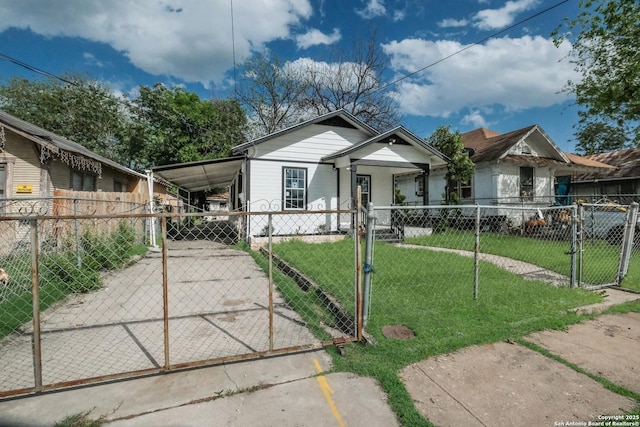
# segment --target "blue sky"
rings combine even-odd
[[[574,151],[573,126],[577,121],[577,110],[570,95],[559,93],[569,79],[579,79],[566,57],[571,47],[568,41],[556,49],[549,34],[567,17],[576,17],[578,0],[450,0],[19,0],[0,0],[0,53],[56,75],[72,72],[87,73],[109,85],[115,93],[135,93],[138,86],[161,82],[169,86],[178,85],[197,93],[203,98],[227,98],[233,94],[233,62],[240,63],[254,52],[268,48],[292,66],[305,60],[327,65],[329,51],[336,46],[349,46],[375,28],[381,48],[390,61],[383,77],[390,82],[464,49],[458,54],[389,87],[387,92],[400,101],[403,125],[421,137],[427,137],[442,123],[462,132],[484,127],[500,132],[506,132],[538,123],[564,151]],[[41,76],[9,62],[0,61],[0,84],[14,76],[36,79]],[[508,30],[504,30],[556,4],[555,8]],[[499,35],[475,46],[471,45],[501,31]]]

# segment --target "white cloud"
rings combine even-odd
[[[462,19],[458,20],[454,19],[444,19],[436,24],[440,27],[463,27],[468,25],[469,21],[466,19]]]
[[[72,0],[44,2],[40,0],[0,0],[0,32],[12,27],[27,29],[44,36],[60,36],[79,37],[107,44],[126,55],[134,66],[154,75],[169,75],[189,81],[206,83],[212,81],[221,81],[233,62],[230,2],[222,0],[199,2],[187,2],[183,0],[143,0],[133,2],[129,0]],[[233,3],[233,8],[236,60],[241,61],[270,41],[290,37],[291,29],[311,16],[312,10],[309,0],[287,0],[279,1],[244,0]]]
[[[474,128],[487,128],[488,126],[487,122],[483,115],[481,111],[477,110],[473,110],[462,118],[461,123],[465,125],[470,125]]]
[[[299,35],[295,37],[296,43],[298,47],[302,49],[306,49],[312,46],[321,44],[328,45],[333,44],[341,40],[341,34],[339,28],[334,28],[332,34],[325,34],[318,30],[314,29],[304,34]]]
[[[473,18],[474,24],[475,27],[485,30],[489,30],[500,29],[510,25],[513,23],[517,14],[533,9],[540,3],[540,0],[518,0],[514,1],[508,1],[502,8],[496,9],[487,9],[479,11]]]
[[[403,114],[424,115],[445,118],[466,108],[477,109],[500,105],[507,111],[519,111],[534,107],[546,107],[566,101],[566,96],[558,93],[568,80],[578,81],[580,77],[575,73],[571,64],[560,59],[567,55],[571,47],[567,41],[557,49],[551,41],[542,37],[525,36],[517,39],[508,38],[494,39],[483,45],[474,46],[415,75],[396,84],[393,95],[399,99]],[[408,39],[384,44],[382,49],[391,57],[391,67],[399,76],[415,71],[461,50],[467,46],[453,41],[430,41],[418,39]]]
[[[92,53],[88,52],[84,52],[83,55],[84,60],[85,58],[85,63],[95,66],[100,67],[104,67],[104,63],[96,58]]]
[[[367,4],[363,9],[359,10],[354,10],[358,15],[364,19],[371,19],[380,16],[384,16],[386,13],[386,9],[383,0],[367,0]]]

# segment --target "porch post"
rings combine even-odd
[[[423,205],[425,206],[429,204],[429,194],[428,181],[430,171],[430,167],[428,163],[422,167],[423,171],[422,179],[423,181]]]
[[[357,194],[357,165],[352,163],[350,166],[350,170],[351,174],[350,173],[351,195],[351,209],[355,211],[358,205]],[[357,212],[354,214],[352,214],[351,223],[350,227],[352,232],[358,232],[355,228],[356,224],[356,219],[354,215],[360,214]]]

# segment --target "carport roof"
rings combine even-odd
[[[225,187],[231,183],[241,167],[244,157],[240,156],[232,157],[177,164],[155,167],[151,169],[154,174],[159,177],[185,190],[193,192],[207,190],[219,187]]]

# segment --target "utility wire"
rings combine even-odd
[[[513,24],[480,40],[468,45],[461,49],[430,64],[415,71],[407,74],[387,84],[376,90],[376,92],[384,90],[402,81],[438,64],[455,56],[471,48],[481,44],[524,23],[550,11],[569,1],[570,0],[563,0],[539,12]]]
[[[4,54],[0,53],[0,59],[1,59],[19,66],[34,72],[45,76],[52,79],[56,79],[71,85],[78,86],[77,83],[74,82],[35,67],[16,59]]]

